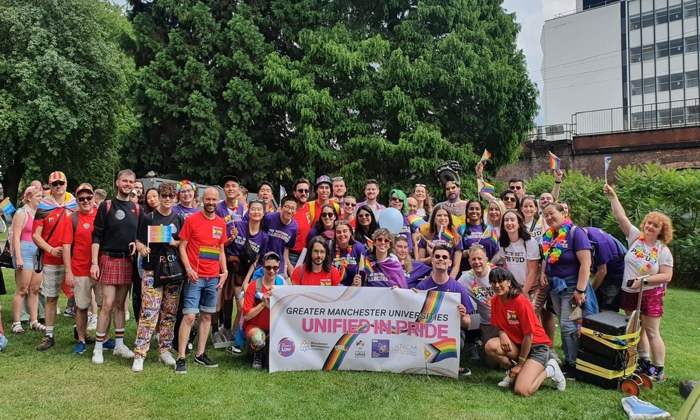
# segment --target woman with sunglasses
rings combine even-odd
[[[363,255],[367,253],[366,247],[362,244],[354,240],[352,226],[348,223],[344,221],[338,221],[335,227],[335,236],[333,245],[331,248],[334,253],[333,264],[340,273],[341,284],[347,286],[361,286],[361,282],[356,280],[356,275],[358,271],[358,265]]]
[[[484,236],[484,233],[487,232],[487,226],[483,220],[483,210],[482,203],[478,200],[470,200],[467,204],[467,213],[466,222],[462,227],[460,233],[462,237],[463,250],[468,250],[473,244],[477,244],[481,245],[488,259],[492,258],[499,250],[498,242]],[[461,271],[466,271],[470,269],[470,265],[469,258],[462,258],[462,262]]]
[[[341,211],[339,218],[339,220],[349,223],[353,226],[355,226],[355,210],[357,205],[357,201],[356,197],[350,195],[346,195],[342,200]]]
[[[408,240],[403,236],[396,235],[394,239],[393,251],[402,266],[407,283],[408,288],[415,288],[417,284],[430,275],[431,270],[430,266],[414,260],[411,257],[408,246]]]
[[[510,190],[506,190],[501,193],[500,196],[501,201],[503,202],[506,209],[511,209],[520,210],[520,203],[518,198],[515,192]]]
[[[450,274],[451,278],[457,278],[459,274],[463,248],[461,236],[457,232],[452,223],[452,218],[449,213],[444,207],[437,205],[433,210],[429,223],[421,226],[421,238],[417,246],[416,260],[431,265],[433,248],[439,244],[447,246],[450,251],[452,262]]]
[[[491,300],[491,322],[498,330],[498,336],[490,339],[485,346],[486,355],[499,364],[502,368],[507,369],[505,378],[497,385],[504,388],[513,387],[516,394],[527,397],[532,395],[538,390],[545,379],[550,378],[555,382],[558,390],[564,391],[566,387],[566,380],[550,351],[551,341],[544,331],[528,300],[523,294],[520,285],[509,271],[502,268],[494,268],[489,275],[489,281],[495,295]]]
[[[326,204],[321,207],[320,217],[318,220],[312,227],[307,238],[307,250],[310,239],[319,236],[325,239],[330,247],[335,235],[335,224],[338,218],[334,205]]]
[[[364,266],[364,271],[361,266],[358,273],[353,280],[354,284],[361,282],[362,286],[377,287],[392,287],[407,288],[407,283],[403,269],[398,259],[391,252],[393,245],[394,236],[385,228],[379,228],[374,233],[372,237],[373,247],[365,259]]]
[[[368,247],[371,242],[371,238],[374,233],[379,227],[378,223],[374,214],[370,207],[363,205],[357,210],[356,219],[356,225],[354,235],[356,241]]]
[[[432,213],[433,204],[431,196],[429,194],[425,184],[415,184],[414,192],[412,196],[416,199],[418,205],[416,213],[427,221],[428,216]]]

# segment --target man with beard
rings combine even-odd
[[[187,341],[197,314],[200,315],[197,350],[194,359],[195,363],[212,369],[219,366],[206,355],[205,350],[211,322],[211,315],[216,312],[217,292],[224,284],[228,275],[224,250],[226,239],[226,226],[222,218],[218,217],[215,212],[218,199],[218,191],[212,187],[205,189],[203,197],[203,210],[186,219],[180,235],[179,254],[188,278],[183,289],[184,298],[182,311],[183,317],[179,333],[178,358],[176,362],[175,372],[181,374],[187,373],[185,354]]]
[[[129,200],[135,181],[135,173],[127,168],[118,173],[116,183],[117,193],[114,199],[100,203],[94,223],[92,242],[90,276],[100,282],[102,301],[96,332],[96,340],[92,360],[96,364],[103,364],[103,346],[111,320],[111,315],[114,308],[115,322],[115,347],[112,354],[126,358],[133,359],[133,352],[124,344],[125,302],[128,291],[132,283],[133,263],[132,256],[135,251],[135,240],[141,212],[139,206]]]
[[[381,210],[385,209],[385,206],[381,204],[377,201],[380,192],[378,180],[374,179],[368,179],[365,184],[364,192],[365,196],[365,201],[357,203],[357,209],[365,205],[366,205],[374,212],[375,216],[378,216]]]
[[[294,269],[292,276],[292,282],[295,285],[308,286],[338,286],[340,283],[340,272],[332,265],[328,247],[325,240],[319,236],[311,239],[305,259],[304,264]]]
[[[293,185],[293,194],[297,204],[297,209],[294,216],[294,220],[297,224],[297,234],[296,239],[289,253],[290,258],[290,262],[293,266],[297,264],[298,259],[306,243],[306,238],[311,228],[311,224],[307,218],[308,212],[308,202],[310,187],[310,181],[305,178],[298,178]]]
[[[440,203],[438,205],[446,209],[450,214],[454,226],[458,228],[466,223],[466,210],[468,201],[461,199],[461,190],[460,181],[455,179],[450,179],[445,182],[444,187],[447,200]]]
[[[339,176],[332,178],[332,187],[333,195],[332,199],[342,205],[345,196],[347,192],[347,188],[343,177]]]

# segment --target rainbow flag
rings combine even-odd
[[[491,226],[489,225],[484,231],[482,235],[482,239],[487,239],[491,240],[497,247],[499,244],[498,231]]]
[[[492,155],[487,149],[484,149],[480,162],[482,162],[487,161],[491,159]]]
[[[415,230],[419,228],[424,224],[427,223],[423,218],[415,214],[407,215],[407,219],[412,230]]]
[[[347,351],[359,335],[365,333],[369,330],[369,324],[363,324],[357,332],[352,334],[348,333],[342,335],[325,361],[322,370],[327,371],[338,370],[342,363]]]
[[[9,198],[5,198],[4,200],[0,201],[0,209],[5,215],[10,216],[16,212],[16,209],[10,201]]]
[[[220,249],[217,247],[200,246],[199,251],[199,257],[200,259],[217,261],[219,258],[220,253]]]
[[[64,198],[64,205],[58,205],[54,199],[50,196],[42,199],[37,209],[37,215],[34,217],[40,219],[46,217],[50,212],[57,208],[63,208],[71,211],[75,211],[79,208],[76,200],[73,195],[67,192]]]
[[[484,193],[495,194],[496,191],[495,186],[481,179],[477,179],[477,188],[480,193]]]
[[[560,170],[561,168],[561,160],[554,154],[550,151],[549,153],[548,151],[549,157],[549,166],[551,170]]]
[[[443,229],[441,228],[439,235],[439,239],[441,239],[451,244],[454,243],[455,235],[451,230],[447,229]]]
[[[436,316],[439,310],[443,300],[444,293],[436,290],[432,290],[427,292],[426,297],[419,316],[416,322],[425,323],[430,323]]]
[[[442,340],[424,345],[424,355],[426,363],[436,363],[449,358],[457,358],[457,348],[456,339],[452,338],[447,338]]]
[[[171,225],[153,225],[149,226],[148,225],[147,240],[148,243],[170,243],[173,238]]]

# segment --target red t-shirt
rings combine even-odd
[[[300,253],[305,246],[307,237],[311,227],[308,217],[308,202],[298,209],[297,210],[293,218],[297,223],[298,228],[297,233],[296,240],[291,250],[296,253]]]
[[[503,302],[499,296],[494,296],[491,300],[491,324],[500,330],[504,331],[512,342],[518,345],[522,343],[525,335],[529,334],[533,334],[532,344],[543,344],[551,346],[552,342],[546,334],[529,301],[524,295],[521,294],[516,297]]]
[[[295,268],[292,275],[292,282],[294,285],[311,286],[337,286],[340,282],[340,273],[333,265],[330,272],[321,271],[316,273],[305,271],[305,267],[302,265]]]
[[[245,322],[246,329],[249,327],[257,327],[269,333],[270,327],[270,313],[269,308],[266,307],[253,318]],[[256,281],[251,281],[245,291],[243,309],[243,314],[248,314],[253,308],[260,303],[255,301],[255,297],[257,290],[257,285]],[[261,293],[265,294],[269,293],[271,289],[268,289],[263,283]]]
[[[195,214],[187,218],[179,235],[181,240],[187,241],[187,245],[186,250],[190,265],[198,274],[199,278],[208,278],[217,277],[220,273],[220,261],[219,256],[223,251],[222,247],[226,240],[226,226],[224,221],[221,217],[216,216],[212,219],[208,219],[203,211]]]
[[[32,227],[34,234],[38,227],[42,227],[41,237],[52,247],[59,248],[63,245],[63,239],[65,235],[65,230],[67,226],[71,228],[70,217],[71,212],[61,207],[51,210],[44,218],[35,218]],[[44,265],[63,265],[63,261],[62,257],[56,257],[45,251],[43,258]],[[50,233],[51,235],[50,239],[47,241]],[[56,226],[57,223],[60,225]]]
[[[73,215],[69,216],[70,226],[69,228],[64,229],[64,235],[63,244],[72,244],[71,257],[71,270],[74,276],[89,276],[91,261],[92,234],[94,227],[94,221],[97,214],[97,208],[92,208],[89,213],[77,212],[77,225],[73,231]]]

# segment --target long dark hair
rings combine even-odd
[[[516,297],[522,293],[522,287],[515,279],[511,272],[503,268],[499,267],[494,267],[496,268],[491,269],[489,275],[489,282],[491,285],[505,281],[509,281],[510,285],[510,288],[506,296],[508,299],[512,299]]]
[[[526,242],[531,239],[531,235],[530,235],[524,222],[524,218],[520,212],[514,209],[509,209],[504,212],[501,219],[500,235],[499,239],[499,243],[502,248],[508,247],[511,243],[508,233],[506,231],[505,226],[504,219],[506,215],[511,213],[515,215],[518,222],[518,229],[517,233],[519,238]]]
[[[447,213],[448,218],[448,222],[447,229],[455,234],[456,232],[453,226],[451,214],[444,206],[440,205],[436,205],[433,209],[429,219],[429,232],[434,238],[439,232],[439,227],[437,227],[436,216],[438,211],[443,210]]]
[[[319,217],[317,221],[314,225],[314,227],[317,233],[320,233],[326,230],[322,223],[323,216],[322,216],[325,209],[330,208],[332,211],[335,217],[334,222],[334,226],[337,221],[338,221],[339,217],[337,211],[336,211],[334,206],[330,204],[324,204],[321,208],[320,210]]]
[[[477,200],[472,199],[467,202],[466,207],[466,211],[465,220],[467,225],[469,225],[469,219],[468,210],[470,206],[474,203],[479,205],[480,210],[481,214],[479,219],[479,223],[483,230],[485,229],[485,225],[483,221],[484,213],[484,208],[482,202],[479,200]]]
[[[323,272],[331,272],[331,257],[329,248],[326,239],[320,236],[314,236],[309,242],[304,262],[305,268],[307,272],[312,272],[312,252],[314,245],[318,243],[322,245],[326,252],[326,257],[323,262],[322,267]]]
[[[365,243],[366,241],[365,235],[367,238],[371,238],[373,234],[379,227],[377,220],[373,211],[369,206],[363,205],[357,210],[356,215],[356,228],[354,232],[354,237],[358,242]],[[370,215],[370,223],[367,231],[365,231],[363,226],[360,224],[358,216],[361,211],[367,211]]]

